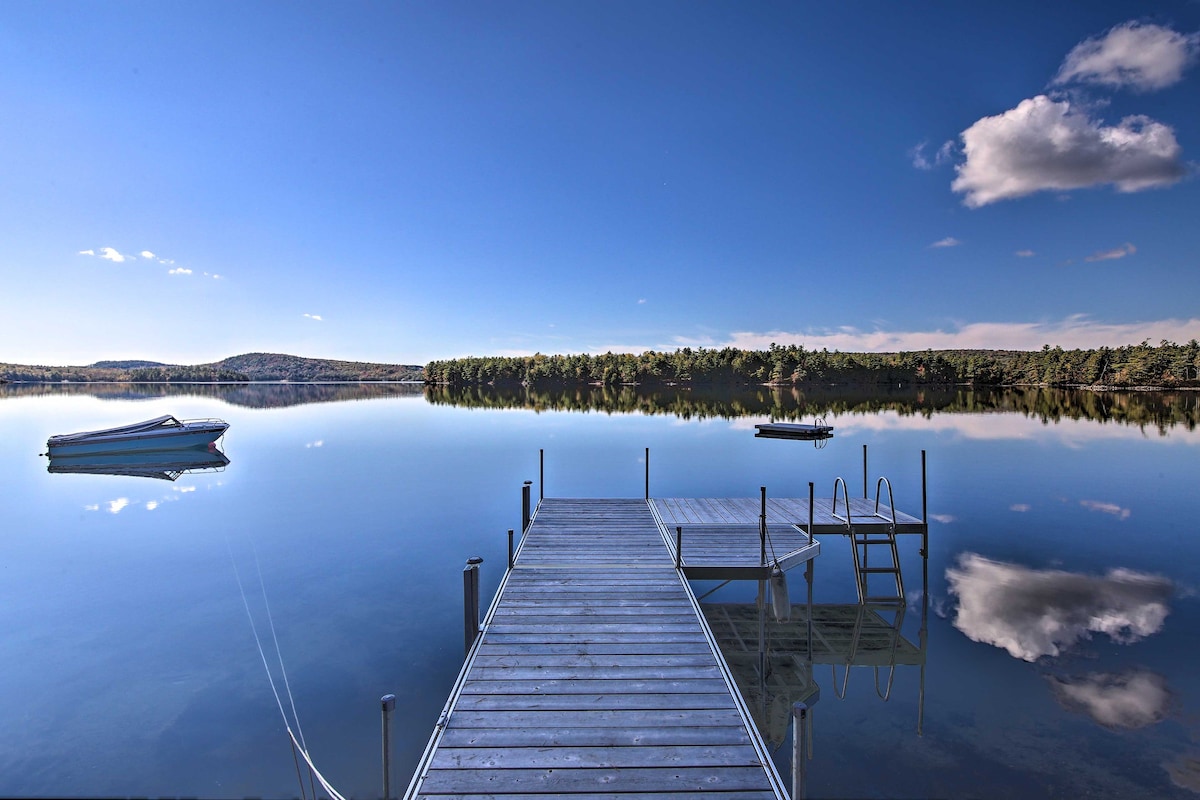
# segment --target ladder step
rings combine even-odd
[[[864,602],[869,603],[903,603],[906,599],[901,596],[876,596],[874,597],[867,597]]]
[[[895,574],[901,571],[895,567],[865,567],[859,569],[860,573],[869,573],[873,574],[878,573],[884,573]]]

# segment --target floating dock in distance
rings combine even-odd
[[[833,426],[821,424],[787,423],[762,423],[755,425],[757,438],[772,438],[802,440],[813,440],[829,438],[833,436]]]

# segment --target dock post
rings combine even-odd
[[[677,570],[681,568],[682,556],[682,530],[681,526],[676,526],[676,553],[675,566]]]
[[[766,487],[761,485],[760,490],[761,505],[760,518],[760,566],[765,566],[766,560]]]
[[[532,481],[524,481],[522,489],[522,523],[521,528],[523,536],[529,526],[531,513],[531,487]]]
[[[814,570],[814,564],[815,558],[809,558],[806,564],[805,575],[807,586],[807,628],[806,632],[807,652],[807,659],[811,672],[812,660],[812,645]],[[816,540],[813,533],[814,521],[814,483],[809,481],[809,499],[808,506],[809,510],[808,533],[810,544]]]
[[[386,694],[381,699],[382,721],[382,753],[383,775],[383,800],[390,800],[390,712],[395,709],[396,699],[395,694]]]
[[[650,500],[650,478],[649,455],[649,449],[647,446],[645,449],[645,499]]]
[[[508,569],[512,570],[514,563],[514,529],[509,529],[507,533],[508,541]]]
[[[465,653],[469,653],[479,633],[480,618],[479,589],[479,566],[483,561],[482,557],[469,557],[463,570],[464,592],[464,623]]]
[[[863,498],[868,499],[868,471],[867,446],[865,443],[863,446]]]
[[[808,737],[807,732],[809,713],[808,706],[802,702],[796,702],[792,707],[793,725],[792,781],[791,800],[802,800],[805,796],[805,779],[807,770],[808,744]]]
[[[544,448],[539,448],[539,500],[544,499]]]

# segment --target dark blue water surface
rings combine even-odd
[[[276,637],[306,742],[321,771],[344,795],[380,797],[380,695],[396,693],[393,793],[403,792],[462,663],[462,567],[467,556],[482,555],[483,603],[489,602],[504,572],[507,529],[519,527],[522,480],[551,496],[640,497],[644,490],[644,449],[649,447],[654,496],[787,496],[828,495],[838,475],[862,493],[862,445],[868,445],[870,476],[888,475],[902,510],[921,514],[921,450],[927,450],[930,545],[926,668],[897,666],[886,703],[871,667],[814,666],[811,677],[819,688],[806,790],[811,797],[1191,797],[1200,791],[1200,522],[1194,398],[1130,414],[1128,397],[1115,397],[1120,412],[1098,411],[1041,413],[1028,403],[903,400],[779,405],[778,398],[693,404],[663,398],[446,397],[408,387],[36,388],[9,386],[0,391],[0,653],[0,796],[299,796],[292,752],[253,631],[257,629],[284,705],[291,710],[273,646]],[[174,481],[121,475],[51,474],[43,455],[47,436],[161,416],[225,418],[232,426],[220,446],[231,462],[223,471],[184,474]],[[754,422],[821,409],[837,435],[825,445],[754,438]],[[833,536],[816,562],[817,602],[854,603],[849,546]],[[915,644],[921,637],[921,562],[916,537],[902,542],[909,607],[902,633]],[[754,602],[752,586],[718,589],[712,602]],[[789,580],[794,600],[805,596],[799,571]],[[538,487],[539,448],[545,449],[545,487]],[[776,759],[786,774],[790,750],[785,741]]]

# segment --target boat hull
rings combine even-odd
[[[207,447],[221,437],[228,427],[227,423],[216,421],[199,423],[185,423],[174,427],[135,433],[106,434],[102,432],[83,438],[58,442],[54,436],[48,442],[48,453],[55,457],[66,456],[92,455],[106,453],[124,453],[137,451],[172,450]]]

